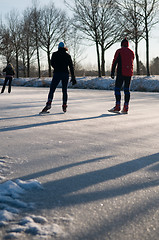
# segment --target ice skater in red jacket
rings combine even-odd
[[[124,88],[124,106],[121,112],[125,114],[129,113],[128,112],[128,108],[130,99],[130,85],[131,79],[133,75],[133,67],[134,53],[129,47],[129,43],[127,39],[126,38],[122,40],[121,44],[121,48],[116,51],[112,64],[111,73],[111,78],[115,79],[114,78],[116,66],[117,66],[117,74],[115,84],[115,90],[116,106],[111,109],[107,111],[115,113],[120,113],[121,95],[121,91],[122,85]],[[123,85],[124,83],[124,87]]]

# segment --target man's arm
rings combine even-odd
[[[73,63],[70,55],[69,58],[69,66],[71,74],[71,77],[74,77],[74,70]]]
[[[117,50],[114,56],[113,63],[112,61],[111,74],[111,78],[114,79],[115,73],[115,69],[118,62],[119,55],[119,51]]]
[[[72,56],[68,56],[70,57],[69,62],[69,66],[71,74],[71,81],[69,81],[73,84],[71,85],[75,85],[77,82],[75,78],[74,71],[73,63],[71,57]]]

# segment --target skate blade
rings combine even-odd
[[[128,114],[128,112],[121,112],[121,114]]]
[[[121,114],[119,113],[121,112],[117,111],[108,110],[108,112],[117,114]]]
[[[49,114],[50,112],[49,111],[43,112],[42,111],[38,114],[41,115]]]

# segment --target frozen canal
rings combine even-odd
[[[118,115],[112,114],[106,111],[114,106],[114,96],[113,91],[69,89],[68,111],[64,115],[61,108],[61,89],[57,89],[53,105],[50,114],[42,116],[38,114],[44,106],[47,98],[48,88],[13,87],[11,95],[6,92],[0,95],[0,189],[4,194],[0,193],[0,239],[31,239],[104,240],[159,240],[159,93],[147,93],[131,92],[130,110],[128,115]],[[9,193],[11,187],[15,193],[21,179],[27,188],[18,195]],[[29,180],[42,186],[28,189]],[[18,201],[25,204],[25,206],[20,205]],[[8,185],[3,185],[6,181]]]

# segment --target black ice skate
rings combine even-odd
[[[46,105],[43,109],[39,114],[44,114],[47,113],[45,114],[50,113],[48,110],[51,109],[51,104],[46,104]]]
[[[64,114],[67,110],[67,105],[65,104],[63,104],[62,107]]]

